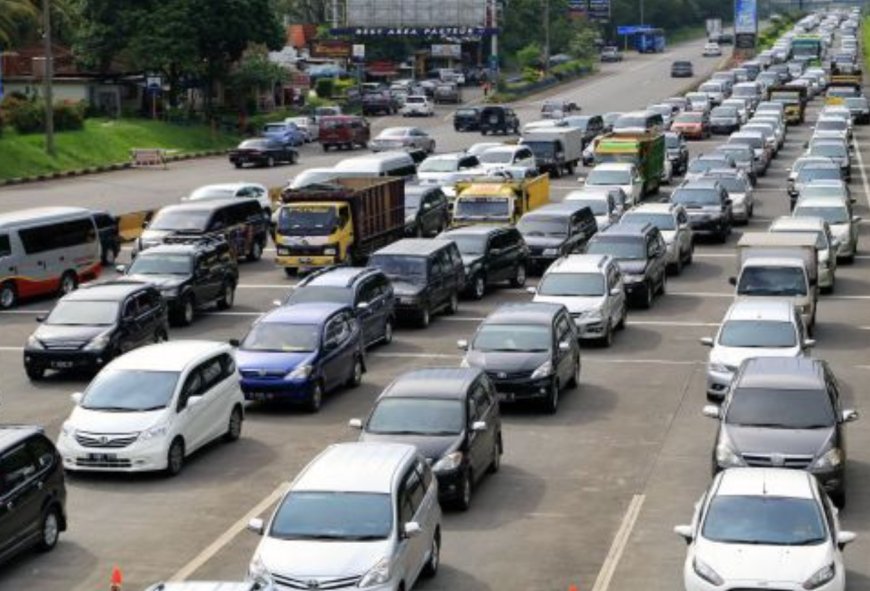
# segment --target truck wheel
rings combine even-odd
[[[247,255],[247,260],[251,262],[255,262],[259,260],[262,256],[263,249],[263,245],[258,240],[254,240],[249,251]]]
[[[298,271],[294,268],[290,267],[285,267],[284,269],[285,275],[289,278],[295,277],[297,272]]]

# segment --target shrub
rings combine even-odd
[[[320,78],[316,80],[315,91],[317,96],[323,99],[328,99],[332,97],[335,86],[335,81],[331,78]]]
[[[9,124],[21,134],[26,134],[44,132],[45,125],[44,103],[40,100],[26,100],[16,102],[6,112]],[[83,128],[87,108],[85,103],[81,102],[76,103],[65,101],[53,105],[54,130],[61,131],[78,130]]]
[[[10,125],[15,128],[18,133],[23,134],[36,133],[44,130],[44,114],[41,102],[33,101],[23,101],[8,112]]]
[[[55,129],[59,131],[79,130],[83,128],[84,124],[87,107],[84,102],[80,102],[76,103],[68,101],[55,103],[53,107],[54,123]]]

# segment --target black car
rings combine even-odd
[[[481,110],[479,127],[482,135],[501,133],[502,134],[515,134],[519,133],[520,123],[516,114],[511,108],[503,106],[486,106]]]
[[[585,251],[589,254],[603,254],[610,255],[616,260],[622,274],[627,297],[644,308],[651,308],[655,294],[665,294],[667,277],[667,247],[659,229],[651,223],[640,224],[620,223],[612,226],[594,236],[589,242]]]
[[[362,112],[363,116],[380,114],[389,115],[395,115],[398,111],[399,107],[396,100],[387,89],[381,91],[365,92],[361,97]]]
[[[536,272],[542,272],[555,260],[567,254],[583,252],[587,241],[598,231],[596,219],[590,207],[571,201],[545,205],[523,215],[517,225],[517,229],[522,235],[529,249],[529,268]]]
[[[565,122],[568,127],[576,128],[582,130],[583,134],[582,145],[584,149],[598,136],[608,131],[601,115],[573,115],[566,118]]]
[[[454,130],[458,132],[469,131],[476,131],[480,129],[480,123],[481,107],[464,107],[456,110],[453,119],[453,124]]]
[[[674,61],[671,66],[671,77],[677,78],[682,77],[692,77],[694,74],[692,62],[688,61],[681,61]]]
[[[113,265],[121,249],[121,240],[119,229],[118,219],[105,211],[94,211],[93,216],[100,242],[101,250],[101,261],[103,265]]]
[[[704,414],[721,420],[712,455],[713,473],[734,466],[781,467],[807,470],[814,474],[836,505],[843,508],[846,500],[846,449],[843,424],[859,418],[855,410],[842,410],[839,387],[831,369],[825,361],[806,357],[786,358],[758,357],[746,360],[739,368],[721,407],[709,406],[704,408]]]
[[[65,479],[61,457],[52,442],[39,427],[20,425],[2,425],[0,429],[0,562],[5,562],[19,552],[35,547],[44,552],[52,550],[58,541],[59,533],[67,530]]]
[[[159,289],[168,306],[170,322],[183,326],[191,325],[197,311],[214,305],[220,310],[232,308],[239,276],[238,265],[227,242],[222,239],[193,239],[187,241],[179,240],[149,249],[139,254],[129,266],[118,265],[117,270],[130,280],[148,283]]]
[[[458,346],[466,351],[464,365],[483,369],[495,385],[500,401],[509,402],[528,400],[540,403],[549,414],[557,411],[561,391],[567,387],[578,387],[580,378],[581,359],[576,327],[564,305],[546,303],[505,304],[489,315],[479,326],[471,342],[460,340]]]
[[[289,305],[312,302],[330,302],[348,304],[352,307],[363,334],[363,342],[366,347],[379,342],[389,344],[392,340],[395,321],[395,296],[391,282],[380,269],[361,267],[329,267],[309,274],[298,283],[282,305]]]
[[[119,355],[137,347],[167,340],[169,327],[167,306],[156,287],[140,282],[114,281],[83,287],[62,297],[47,316],[36,318],[42,325],[28,338],[24,352],[24,364],[27,375],[31,380],[41,380],[47,369],[60,370],[83,370],[95,372]]]
[[[439,498],[442,504],[465,510],[470,506],[473,487],[487,472],[498,472],[503,451],[501,420],[498,401],[494,386],[482,370],[475,368],[434,368],[414,370],[399,376],[379,396],[372,411],[364,421],[352,418],[350,426],[362,429],[359,441],[392,442],[414,445],[430,464],[438,480]]]
[[[689,152],[686,140],[681,134],[674,132],[664,132],[667,156],[672,166],[672,174],[677,176],[685,174],[688,165],[689,157]]]
[[[845,106],[848,107],[854,123],[862,125],[870,124],[870,103],[867,98],[863,96],[857,97],[848,97],[844,99]]]
[[[732,231],[733,220],[732,211],[732,203],[727,191],[717,179],[703,178],[695,181],[685,181],[671,193],[670,201],[684,206],[689,216],[690,226],[695,236],[715,237],[719,242],[724,243]]]
[[[255,138],[242,141],[238,147],[229,152],[229,161],[237,168],[241,168],[248,163],[257,166],[272,167],[281,162],[295,164],[298,160],[298,152],[293,147],[284,144],[277,140],[269,138]]]
[[[432,314],[442,310],[449,314],[455,313],[458,309],[459,295],[465,286],[466,280],[462,258],[454,242],[423,239],[405,238],[375,252],[369,259],[368,266],[380,269],[391,281],[394,289],[396,317],[400,320],[415,320],[422,328],[429,325]]]
[[[436,236],[440,240],[449,240],[456,244],[461,255],[465,269],[466,283],[466,293],[475,299],[481,299],[485,294],[486,286],[508,281],[513,288],[525,286],[529,251],[519,231],[514,228],[483,225],[474,225],[447,231]]]
[[[439,185],[414,182],[405,184],[405,235],[416,237],[433,236],[444,230],[449,224],[450,213],[448,199]]]

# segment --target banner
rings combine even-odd
[[[334,28],[329,30],[332,35],[347,35],[357,37],[410,37],[455,38],[468,38],[475,39],[500,33],[498,28],[482,27],[355,27],[353,28]]]
[[[457,59],[461,58],[461,45],[457,44],[433,44],[431,47],[431,56],[434,58],[453,58]]]
[[[587,15],[589,19],[598,22],[606,22],[610,21],[611,15],[611,4],[610,0],[588,0],[588,8]]]
[[[735,0],[735,34],[746,33],[757,34],[757,0]]]
[[[322,41],[317,41],[312,44],[311,53],[311,57],[328,58],[347,58],[351,56],[351,44],[345,41],[327,40]]]

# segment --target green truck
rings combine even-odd
[[[606,135],[599,139],[594,149],[595,163],[630,162],[637,166],[643,181],[642,196],[657,193],[665,175],[665,168],[666,148],[664,134],[657,132],[633,133],[617,132]]]

